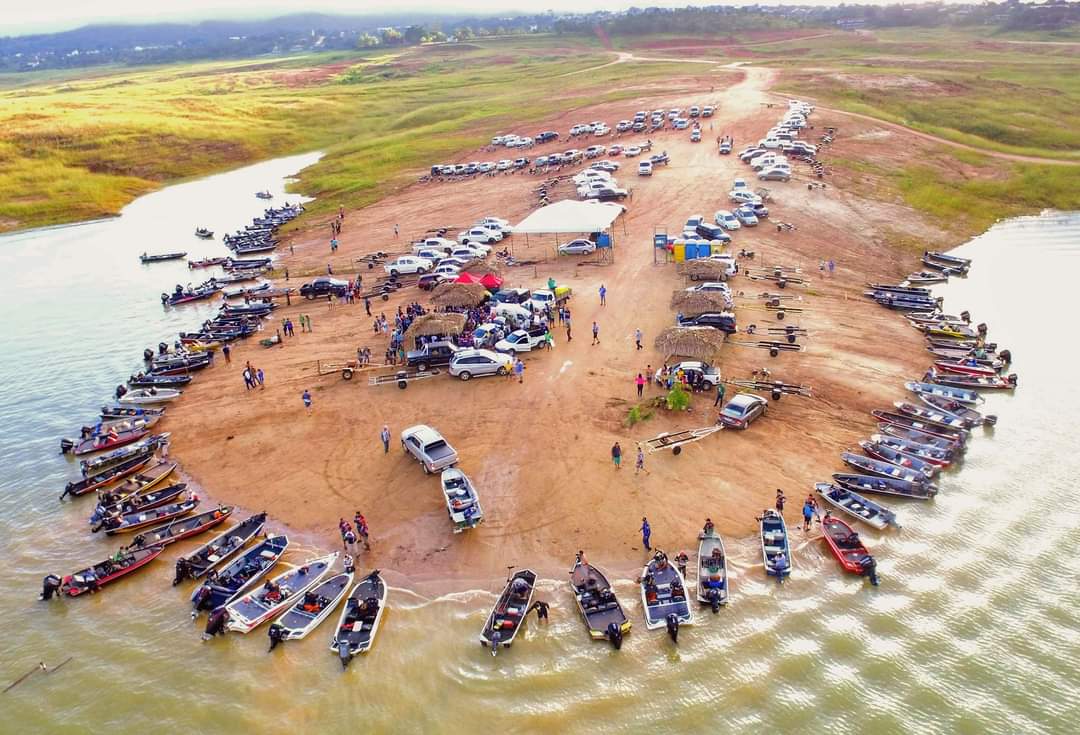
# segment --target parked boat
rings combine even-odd
[[[900,528],[894,512],[855,492],[839,486],[828,483],[815,483],[815,489],[824,501],[843,512],[871,526],[880,530],[892,525]]]
[[[673,641],[677,642],[679,626],[693,623],[693,613],[683,577],[676,566],[670,562],[665,552],[656,549],[652,558],[643,568],[640,585],[646,628],[652,630],[666,627]]]
[[[92,526],[100,523],[109,516],[119,516],[152,509],[175,502],[186,492],[187,487],[186,483],[179,483],[145,491],[130,495],[122,499],[114,500],[113,494],[108,494],[106,498],[98,503],[90,517],[89,522]]]
[[[87,434],[84,430],[84,436],[78,440],[61,439],[61,453],[71,453],[77,456],[110,450],[130,444],[149,435],[149,429],[140,426],[122,430],[118,430],[114,427],[100,432]]]
[[[222,265],[227,262],[228,258],[226,257],[212,257],[188,262],[188,267],[192,269],[210,267]]]
[[[84,476],[89,476],[93,474],[98,474],[112,467],[123,463],[132,458],[142,455],[151,455],[170,434],[162,433],[152,435],[103,455],[98,456],[91,459],[80,460],[80,468]]]
[[[959,430],[968,430],[975,424],[956,415],[920,401],[918,404],[902,401],[897,401],[893,404],[901,413],[925,421]]]
[[[101,410],[101,415],[103,419],[110,419],[136,417],[163,416],[166,410],[164,407],[115,406],[114,407],[104,406]]]
[[[186,252],[176,252],[157,254],[149,254],[144,252],[144,253],[140,255],[140,261],[145,264],[155,262],[180,259],[184,258],[187,254]]]
[[[480,635],[480,642],[483,647],[491,647],[492,656],[496,655],[499,646],[506,648],[510,647],[524,622],[530,608],[535,588],[537,575],[531,569],[523,569],[515,572],[509,576],[503,590],[489,614]]]
[[[984,402],[984,398],[980,394],[973,390],[958,388],[931,383],[914,381],[909,381],[904,384],[906,389],[918,395],[930,395],[943,398],[969,406],[973,406]]]
[[[942,253],[938,251],[924,251],[923,256],[936,260],[953,267],[959,267],[966,268],[970,267],[973,261],[969,259]]]
[[[631,631],[631,625],[616,597],[605,574],[599,568],[587,563],[580,552],[570,572],[570,584],[577,605],[587,627],[590,637],[594,640],[607,640],[617,649],[621,648],[623,637]]]
[[[261,579],[277,562],[288,547],[290,541],[286,535],[268,537],[242,554],[216,573],[208,573],[204,583],[192,593],[191,600],[193,604],[193,618],[202,610],[214,610],[225,605],[237,596],[245,588]]]
[[[195,236],[204,239],[212,239],[215,233],[205,228],[200,227],[195,229]]]
[[[194,288],[184,288],[178,284],[172,294],[162,293],[160,299],[164,306],[177,305],[192,302],[209,298],[218,293],[221,289],[221,285],[214,278]]]
[[[169,504],[148,510],[139,509],[131,513],[106,517],[91,529],[94,533],[103,530],[109,535],[130,532],[152,525],[156,523],[185,515],[193,511],[200,502],[194,498],[189,500]]]
[[[149,464],[153,457],[153,451],[133,456],[123,462],[79,480],[68,482],[60,498],[61,501],[68,495],[76,496],[86,494],[120,480],[142,470]]]
[[[273,195],[269,191],[261,192],[256,192],[255,196],[260,199],[268,200],[273,198]]]
[[[54,575],[47,576],[44,581],[41,599],[48,600],[55,594],[60,596],[75,597],[87,593],[94,593],[109,584],[140,569],[161,554],[163,547],[149,547],[147,548],[126,551],[122,550],[113,556],[88,568],[83,569],[61,578]]]
[[[202,533],[222,523],[229,518],[233,511],[232,507],[219,505],[216,509],[183,518],[173,520],[168,523],[141,532],[135,536],[132,543],[135,547],[150,545],[167,545]]]
[[[879,579],[876,573],[876,563],[856,532],[846,523],[838,518],[828,515],[822,521],[823,538],[842,568],[847,572],[867,577],[874,586],[879,585]]]
[[[986,415],[957,401],[951,399],[929,394],[918,394],[919,399],[928,406],[958,418],[966,422],[971,426],[996,424],[997,417],[993,415]]]
[[[759,520],[760,537],[764,566],[767,576],[774,576],[781,582],[790,574],[793,561],[791,555],[788,535],[783,517],[774,510],[766,509]]]
[[[906,414],[889,412],[877,410],[872,410],[872,415],[880,421],[904,427],[917,429],[923,432],[955,441],[961,443],[966,443],[969,433],[964,429],[959,429],[925,420]]]
[[[475,527],[483,521],[483,512],[476,491],[468,477],[462,472],[454,467],[443,471],[441,475],[441,482],[445,503],[449,517],[453,526],[453,532],[458,533]]]
[[[334,610],[348,592],[354,578],[354,570],[350,569],[331,577],[311,588],[273,623],[268,630],[271,651],[281,642],[288,640],[298,640],[304,638],[324,621]]]
[[[334,552],[326,556],[310,560],[300,566],[282,573],[269,580],[259,588],[250,590],[245,594],[236,598],[225,606],[227,617],[225,630],[246,634],[303,598],[304,594],[318,583],[328,573],[338,556],[338,552]]]
[[[944,283],[948,281],[948,275],[939,271],[930,271],[924,270],[907,275],[906,280],[907,283],[914,285]]]
[[[132,496],[149,492],[156,488],[169,478],[177,466],[175,462],[164,460],[159,460],[152,465],[142,468],[135,474],[122,482],[99,492],[98,505],[109,505],[126,500]]]
[[[177,559],[175,565],[174,586],[186,579],[196,579],[239,552],[243,547],[263,529],[267,514],[263,512],[249,517],[236,526],[217,536],[194,551]]]
[[[1018,382],[1018,376],[1014,373],[1006,377],[996,376],[991,377],[985,376],[965,376],[941,373],[935,373],[932,377],[933,382],[945,386],[975,390],[1014,390]]]
[[[836,473],[832,475],[836,484],[846,489],[859,493],[869,492],[925,500],[932,498],[938,493],[938,488],[934,484],[919,482],[914,482],[892,478],[861,474]]]
[[[153,404],[167,402],[177,399],[182,393],[180,390],[167,388],[152,388],[138,389],[130,391],[119,399],[119,403],[136,405]]]
[[[842,461],[860,472],[870,474],[913,482],[929,482],[928,476],[914,469],[898,466],[889,462],[844,451],[841,455]]]
[[[341,662],[342,668],[346,668],[355,655],[367,652],[372,646],[386,608],[388,589],[377,568],[357,583],[347,599],[330,644],[330,650],[338,654]]]
[[[953,460],[954,454],[953,450],[943,449],[938,447],[883,433],[871,435],[871,441],[917,457],[922,460],[941,467],[948,466]]]
[[[710,605],[714,613],[718,612],[720,606],[727,604],[730,594],[726,553],[722,539],[713,529],[708,532],[699,534],[697,585],[697,600],[703,604]]]
[[[934,361],[933,366],[935,370],[943,373],[947,373],[963,375],[986,376],[997,376],[999,372],[1005,365],[999,363],[981,364],[974,360],[967,362],[957,362],[945,360]]]
[[[926,445],[945,451],[950,451],[956,455],[962,453],[966,448],[963,443],[956,440],[933,435],[913,428],[885,423],[878,423],[878,430],[883,434]]]
[[[896,466],[905,469],[909,469],[924,475],[927,479],[931,478],[940,471],[940,466],[922,459],[917,456],[887,445],[865,440],[861,440],[859,445],[867,455],[873,458]]]
[[[191,375],[147,374],[140,372],[140,373],[130,376],[127,382],[133,388],[176,388],[189,384],[193,379]]]

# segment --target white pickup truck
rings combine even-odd
[[[537,349],[542,348],[546,340],[546,330],[539,328],[532,328],[528,331],[521,329],[512,332],[494,345],[494,349],[499,352],[508,353],[512,355]]]
[[[403,450],[420,462],[426,474],[430,474],[456,465],[459,459],[455,449],[447,442],[437,430],[425,425],[416,425],[403,430],[401,434],[401,443]]]

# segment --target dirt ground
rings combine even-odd
[[[673,160],[647,180],[636,177],[632,158],[618,179],[633,190],[627,213],[615,226],[614,263],[600,266],[552,256],[552,240],[512,243],[518,258],[548,258],[542,265],[504,269],[507,286],[541,286],[550,277],[572,287],[573,341],[557,328],[555,350],[525,356],[525,382],[490,377],[465,383],[443,376],[401,389],[316,374],[316,360],[348,359],[364,344],[381,357],[387,342],[374,333],[362,305],[298,303],[276,310],[267,335],[284,316],[310,315],[315,329],[268,350],[252,338],[235,347],[231,366],[218,359],[170,410],[163,428],[174,433],[173,451],[188,475],[217,500],[268,512],[277,521],[332,548],[339,543],[336,521],[361,509],[369,520],[374,547],[359,562],[400,574],[412,583],[445,586],[499,577],[510,563],[560,575],[582,548],[593,562],[621,571],[640,565],[643,555],[638,528],[646,515],[653,528],[653,547],[691,549],[706,515],[725,536],[748,537],[756,531],[755,517],[782,487],[789,497],[788,518],[794,520],[812,486],[843,467],[837,455],[874,429],[869,412],[902,396],[902,383],[926,368],[917,333],[896,316],[860,296],[865,282],[895,280],[916,269],[918,253],[889,244],[898,237],[946,247],[948,238],[901,204],[867,198],[857,179],[830,177],[827,189],[807,190],[808,172],[802,163],[792,183],[769,183],[771,220],[794,223],[796,231],[779,233],[769,222],[735,233],[734,247],[757,252],[744,266],[799,265],[812,282],[808,289],[788,288],[806,312],[786,320],[809,329],[805,352],[770,357],[764,350],[727,345],[718,363],[726,379],[746,378],[757,367],[768,366],[774,378],[813,386],[813,398],[784,397],[746,432],[724,430],[686,448],[679,457],[666,452],[645,455],[648,474],[634,474],[634,445],[661,432],[708,426],[716,420],[712,394],[695,396],[690,413],[655,412],[630,429],[624,419],[636,401],[634,376],[664,363],[652,339],[673,322],[672,291],[687,286],[673,264],[655,264],[651,242],[657,225],[675,233],[688,216],[730,208],[726,196],[732,179],[752,173],[736,157],[717,155],[715,137],[733,133],[737,150],[760,137],[784,111],[763,106],[774,73],[764,69],[707,70],[699,65],[650,97],[565,113],[538,128],[565,130],[574,122],[603,119],[612,124],[639,109],[719,103],[718,115],[704,122],[703,143],[690,143],[688,131],[666,131],[652,138]],[[346,217],[339,251],[331,261],[325,225],[278,250],[293,274],[324,271],[329,261],[343,278],[357,271],[352,259],[373,251],[402,251],[429,227],[468,224],[488,214],[518,222],[534,208],[538,177],[521,174],[454,183],[421,184]],[[452,535],[438,483],[402,452],[397,437],[402,429],[418,422],[436,426],[454,446],[481,496],[486,521],[472,532]],[[815,126],[840,125],[835,154],[850,157],[917,150],[930,144],[869,122],[822,114],[811,119]],[[776,284],[734,279],[740,326],[778,324],[756,296]],[[246,359],[266,371],[266,390],[246,392],[240,375]],[[427,299],[423,291],[407,289],[372,308],[391,316],[400,304]],[[537,148],[532,156],[588,144],[564,141]],[[623,468],[614,469],[609,451],[616,440],[624,447]],[[378,436],[385,423],[395,436],[385,456]],[[832,258],[838,264],[834,277],[818,271],[819,260]],[[590,345],[591,322],[600,324],[601,345]],[[300,401],[305,388],[315,397],[310,416]],[[646,350],[634,350],[634,329],[644,331]],[[490,159],[470,150],[459,161]],[[599,305],[599,285],[607,287],[607,306]]]

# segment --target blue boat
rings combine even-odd
[[[792,564],[788,535],[783,518],[775,510],[767,509],[759,520],[761,541],[764,564],[767,576],[773,576],[782,582],[784,578],[790,575]]]
[[[287,535],[269,537],[236,559],[216,573],[212,571],[208,573],[204,584],[195,590],[191,597],[193,605],[192,618],[196,617],[200,611],[212,611],[229,603],[243,590],[263,577],[273,567],[288,548],[289,542]]]

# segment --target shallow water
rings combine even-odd
[[[315,159],[296,156],[168,189],[134,202],[118,220],[0,238],[0,298],[4,300],[0,409],[8,430],[0,447],[0,555],[8,564],[0,580],[0,614],[7,623],[0,687],[38,663],[74,659],[55,675],[36,674],[0,700],[0,732],[108,731],[273,732],[296,728],[326,732],[455,732],[498,728],[512,732],[703,732],[717,730],[931,732],[1073,732],[1080,640],[1075,579],[1080,569],[1080,489],[1076,488],[1080,392],[1061,376],[1064,353],[1053,345],[1070,313],[1072,282],[1080,271],[1080,214],[1050,214],[1004,222],[956,251],[976,260],[971,277],[938,289],[951,313],[966,308],[991,327],[990,337],[1013,350],[1021,384],[1015,395],[991,395],[985,409],[1001,417],[997,429],[976,432],[961,471],[947,471],[937,500],[924,504],[894,502],[905,528],[885,534],[859,529],[879,560],[880,588],[841,573],[821,542],[794,531],[795,574],[783,587],[765,580],[754,543],[729,540],[733,582],[732,604],[715,616],[703,611],[674,648],[662,632],[646,633],[634,584],[616,584],[635,626],[620,652],[587,639],[563,579],[542,582],[540,595],[554,604],[550,626],[529,623],[513,648],[493,659],[476,642],[496,585],[431,600],[394,588],[376,647],[343,674],[328,648],[330,625],[267,656],[265,631],[202,643],[187,614],[188,586],[170,587],[172,551],[135,578],[90,599],[36,602],[41,576],[100,559],[115,544],[89,535],[84,524],[89,500],[61,504],[55,499],[74,466],[56,453],[59,436],[71,435],[133,367],[143,348],[199,321],[207,305],[164,311],[156,300],[161,291],[193,279],[181,262],[140,266],[138,252],[186,249],[194,258],[223,249],[189,236],[198,223],[220,232],[237,227],[263,208],[250,192],[267,187],[280,192],[282,178]],[[1037,289],[1020,285],[1031,271],[1037,271]]]

